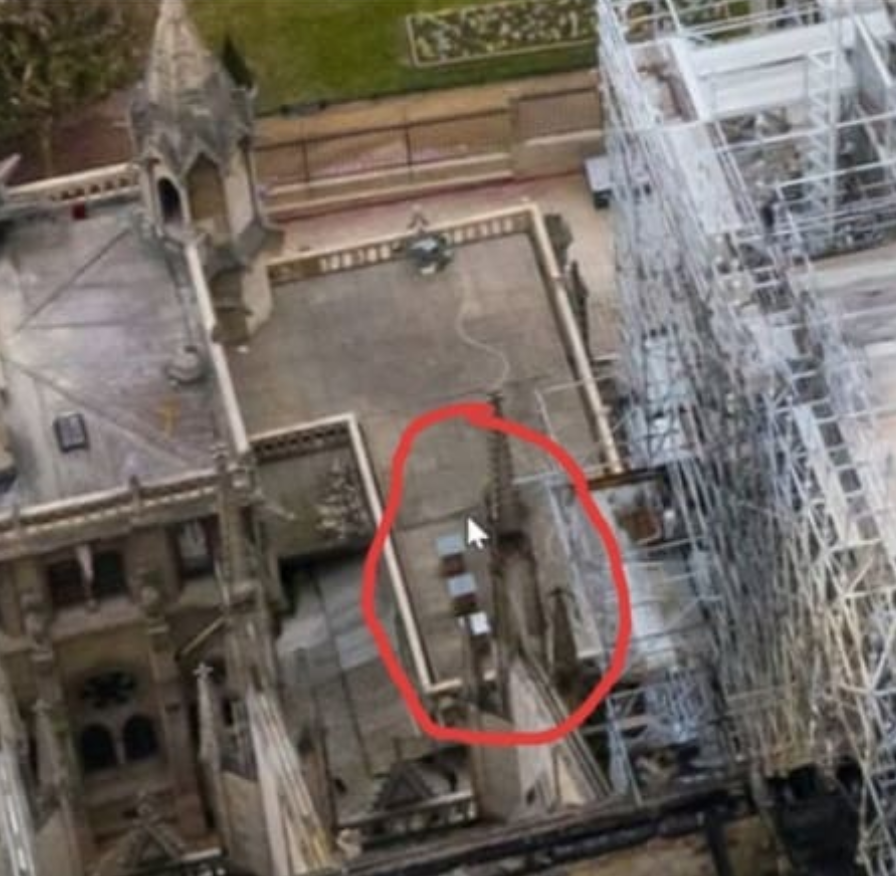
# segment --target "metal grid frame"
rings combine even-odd
[[[768,236],[719,125],[706,125],[742,222],[720,234],[708,234],[666,135],[667,126],[647,95],[638,65],[640,45],[686,27],[673,0],[656,0],[652,19],[632,25],[630,0],[598,0],[609,156],[613,167],[618,288],[623,314],[624,381],[642,427],[632,448],[640,464],[665,466],[692,542],[704,548],[716,598],[705,601],[711,616],[732,756],[765,776],[781,775],[810,763],[832,774],[843,757],[855,762],[863,775],[861,859],[869,875],[896,874],[896,689],[892,654],[896,637],[896,575],[892,549],[896,526],[890,473],[878,442],[866,363],[840,336],[840,316],[814,293],[810,250],[829,245],[838,225],[855,212],[838,201],[837,140],[842,128],[836,66],[820,56],[808,59],[817,75],[807,76],[807,115],[815,136],[806,138],[804,204],[780,211],[785,223]],[[824,4],[798,2],[785,11],[790,27],[824,20]],[[720,20],[687,30],[698,42],[726,27],[753,30],[755,20]],[[888,142],[892,133],[892,113],[881,116]],[[657,443],[649,424],[659,423],[666,436]],[[655,366],[658,336],[665,366]],[[843,20],[830,27],[839,41]]]

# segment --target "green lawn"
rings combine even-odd
[[[594,64],[595,50],[588,46],[427,70],[415,70],[410,62],[403,17],[413,11],[437,10],[485,0],[190,0],[193,14],[211,46],[217,49],[228,31],[255,74],[260,87],[260,111],[275,111],[280,105],[308,101],[349,99],[390,93],[484,82],[517,76],[589,67]]]

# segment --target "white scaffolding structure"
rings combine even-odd
[[[882,2],[795,0],[776,10],[757,2],[739,16],[723,3],[685,4],[667,0],[598,0],[601,60],[614,191],[614,222],[619,297],[622,305],[629,450],[638,467],[663,466],[711,593],[702,600],[709,613],[731,757],[763,777],[782,776],[810,764],[833,776],[844,761],[859,767],[862,777],[860,857],[868,875],[896,874],[896,527],[890,472],[869,389],[868,363],[844,341],[837,309],[817,294],[812,256],[859,247],[843,230],[854,227],[857,215],[892,215],[892,77],[881,44],[893,30]],[[796,175],[773,178],[777,200],[772,218],[763,215],[756,188],[747,184],[739,158],[751,151],[769,155],[782,141],[802,159]],[[784,106],[796,128],[768,143],[731,144],[722,123]],[[867,155],[862,173],[842,168],[842,136],[850,126],[861,129]],[[748,102],[739,93],[741,79],[755,83]],[[801,64],[803,85],[794,85]]]
[[[603,711],[583,731],[603,748],[613,791],[641,803],[660,787],[656,757],[686,751],[689,761],[685,775],[725,774],[728,759],[720,726],[721,714],[712,677],[712,646],[706,622],[706,580],[690,541],[667,538],[659,530],[652,545],[634,543],[623,530],[618,531],[632,606],[632,639],[625,675],[603,704]],[[566,565],[573,573],[570,590],[580,660],[593,661],[599,672],[606,666],[617,634],[617,605],[606,553],[565,481],[548,478],[543,482],[563,549]],[[643,485],[623,485],[610,489],[603,488],[592,496],[609,519],[617,497],[630,506],[630,496]],[[675,782],[683,776],[673,767],[663,780]],[[652,494],[648,483],[642,495]]]

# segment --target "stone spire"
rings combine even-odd
[[[183,0],[162,0],[155,30],[152,54],[147,72],[147,96],[153,103],[162,104],[172,97],[176,98],[184,92],[201,91],[216,72],[215,66],[186,10]]]
[[[142,85],[137,89],[131,106],[130,125],[136,163],[140,170],[140,189],[149,224],[160,241],[180,247],[197,242],[216,317],[211,339],[230,346],[241,346],[272,314],[273,298],[267,266],[268,256],[280,247],[283,236],[267,223],[257,189],[253,145],[252,88],[236,84],[221,61],[206,48],[182,0],[162,0],[154,40]]]
[[[252,127],[251,95],[233,82],[218,59],[208,50],[188,14],[183,0],[162,0],[151,52],[142,86],[138,89],[131,107],[132,133],[139,158],[154,149],[177,173],[186,173],[200,155],[204,155],[223,167],[238,145],[250,138]]]
[[[520,534],[523,521],[523,510],[519,491],[514,482],[515,476],[510,441],[506,434],[493,430],[488,433],[489,481],[488,510],[490,522],[499,537],[511,537]],[[489,399],[496,414],[499,418],[503,416],[503,398],[500,392],[494,392]]]

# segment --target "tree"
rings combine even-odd
[[[59,117],[78,109],[130,81],[136,75],[141,45],[138,8],[145,4],[107,0],[0,0],[0,136],[11,136],[34,132],[38,137],[45,173],[52,173],[52,136]]]

